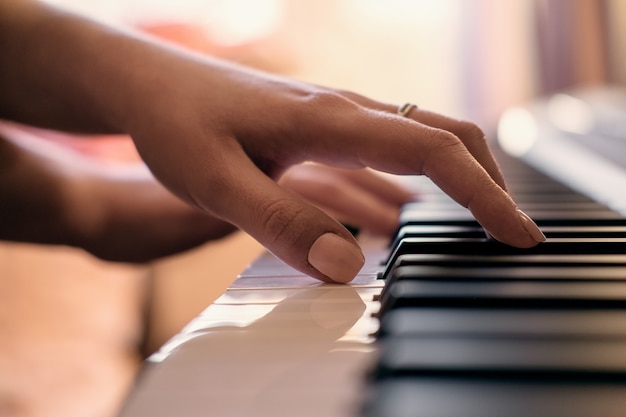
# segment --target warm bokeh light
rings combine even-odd
[[[581,99],[560,92],[549,99],[547,108],[548,116],[553,124],[560,129],[568,132],[583,135],[589,133],[595,124],[593,111],[590,105]]]
[[[466,110],[468,88],[464,87],[468,55],[465,35],[464,12],[467,8],[461,0],[397,0],[382,2],[375,0],[321,0],[314,2],[279,0],[185,0],[181,1],[159,0],[48,0],[111,23],[129,24],[161,34],[171,38],[172,28],[176,29],[175,39],[198,49],[315,83],[356,91],[382,101],[391,102],[415,101],[425,108],[462,117],[468,114]]]
[[[516,107],[507,110],[503,115],[498,126],[498,140],[501,147],[510,154],[515,156],[520,157],[527,153],[533,147],[538,135],[536,122],[533,116],[527,109]]]

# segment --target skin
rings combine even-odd
[[[234,226],[185,203],[164,188],[142,164],[114,164],[91,157],[85,157],[28,131],[8,125],[0,125],[0,193],[3,197],[0,203],[0,228],[3,238],[9,240],[63,244],[82,247],[98,257],[112,261],[143,262],[189,249],[210,240],[220,239],[236,230]],[[292,167],[280,180],[280,184],[341,221],[353,225],[370,234],[389,235],[396,229],[400,206],[414,198],[412,194],[395,183],[384,179],[368,170],[341,170],[317,164],[302,164]],[[343,197],[338,205],[337,193]]]
[[[355,93],[314,85],[273,75],[175,48],[134,33],[123,33],[29,0],[4,0],[0,5],[0,50],[4,59],[0,63],[0,117],[42,127],[92,133],[126,133],[130,135],[146,165],[168,190],[215,221],[229,223],[249,233],[281,259],[297,269],[320,280],[347,282],[359,271],[358,244],[339,222],[277,181],[288,168],[310,160],[343,170],[369,168],[395,174],[425,174],[460,204],[469,208],[485,229],[497,240],[518,247],[535,246],[543,237],[532,221],[519,213],[515,203],[505,191],[504,181],[489,149],[483,132],[475,125],[416,108],[405,117],[396,114],[397,104],[378,102]],[[320,265],[318,255],[330,251],[338,256]],[[322,236],[334,236],[318,245]]]

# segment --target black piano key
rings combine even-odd
[[[378,363],[373,375],[376,380],[402,376],[468,377],[532,379],[559,379],[616,382],[626,383],[626,339],[578,339],[536,338],[452,337],[404,337],[388,338],[380,343],[380,354]]]
[[[394,238],[394,242],[398,242],[404,238],[429,236],[438,237],[460,237],[481,238],[485,236],[485,232],[481,227],[475,226],[458,226],[424,225],[408,225],[400,228]],[[543,226],[541,230],[548,238],[567,237],[594,238],[601,237],[626,237],[626,225],[621,226]]]
[[[523,208],[529,204],[536,203],[546,203],[561,204],[565,208],[568,204],[585,203],[598,203],[586,196],[569,192],[555,192],[551,190],[535,190],[531,188],[516,191],[511,193],[517,203]],[[408,203],[408,207],[416,207],[421,204],[437,204],[458,207],[463,207],[446,194],[441,193],[439,189],[436,190]],[[424,191],[420,189],[420,194]]]
[[[486,237],[485,230],[478,226],[435,225],[408,225],[400,228],[396,233],[394,238],[389,245],[389,257],[391,257],[403,239],[415,237],[438,237],[461,238],[473,238],[480,239]],[[388,263],[389,259],[386,259],[383,264]]]
[[[469,212],[426,181],[422,199],[403,208],[397,234],[391,243],[384,273],[379,274],[386,280],[381,296],[380,327],[377,336],[381,345],[379,361],[363,415],[367,417],[413,417],[426,416],[501,417],[542,416],[559,417],[622,416],[626,407],[626,296],[626,218],[585,196],[506,155],[500,155],[505,165],[508,190],[523,210],[532,217],[549,240],[530,250],[519,250],[485,239],[480,226]]]
[[[544,282],[597,282],[626,281],[626,257],[624,257],[624,266],[612,266],[594,267],[579,265],[574,266],[552,265],[546,265],[536,266],[532,264],[504,265],[499,266],[492,264],[488,267],[477,267],[458,265],[451,262],[445,266],[439,265],[416,265],[395,267],[386,278],[386,286],[382,289],[380,297],[384,297],[384,295],[395,282],[408,280],[413,281],[458,282]]]
[[[606,383],[591,381],[522,380],[511,378],[488,379],[484,378],[405,378],[380,381],[369,393],[361,412],[362,417],[599,417],[623,417],[626,409],[626,384],[612,382]]]
[[[626,237],[626,225],[602,226],[574,225],[576,224],[567,226],[547,225],[542,226],[542,230],[548,238],[572,237],[585,238],[616,237]]]
[[[572,255],[595,254],[626,254],[626,237],[610,238],[552,238],[531,248],[520,249],[509,246],[496,241],[483,238],[454,238],[416,237],[414,238],[406,238],[402,240],[387,260],[384,276],[388,276],[397,259],[404,254],[432,254],[511,255],[525,256],[532,255],[567,254]]]
[[[477,226],[429,225],[407,225],[399,229],[390,245],[390,257],[391,257],[403,239],[417,237],[437,237],[460,238],[474,238],[481,239],[485,237],[485,233],[483,229]],[[581,238],[597,238],[620,237],[626,237],[626,225],[624,226],[543,226],[542,231],[548,239],[557,238],[568,238],[572,237]],[[390,260],[388,259],[383,263],[387,264]]]
[[[626,253],[626,237],[603,237],[599,238],[581,237],[562,237],[550,238],[531,248],[516,248],[487,238],[463,238],[443,237],[423,236],[421,237],[411,237],[401,240],[396,251],[396,256],[409,253],[477,254],[488,254],[499,255],[512,254],[516,255],[535,254],[599,254],[603,253],[616,254]]]
[[[562,216],[556,217],[543,217],[539,216],[533,219],[539,227],[556,226],[572,227],[589,226],[607,227],[620,226],[626,226],[626,218],[622,217],[619,213],[609,212],[605,216],[591,217],[580,217],[573,213],[564,212]]]
[[[601,211],[610,212],[607,206],[593,201],[575,201],[563,202],[551,199],[547,201],[543,200],[522,202],[520,203],[524,211],[547,212],[562,211],[592,212]],[[404,205],[402,211],[406,213],[409,217],[411,212],[424,212],[435,211],[447,213],[468,213],[467,209],[452,200],[430,200],[432,201],[415,202],[411,202]]]
[[[516,255],[478,255],[456,254],[405,254],[398,257],[394,264],[394,268],[417,265],[448,266],[452,268],[479,267],[483,268],[504,267],[567,267],[597,267],[620,266],[626,265],[626,254],[530,254],[522,256]]]
[[[380,296],[381,307],[379,312],[381,316],[392,309],[405,307],[472,308],[551,309],[626,309],[626,282],[617,283],[569,282],[543,282],[539,283],[523,282],[458,282],[412,281],[407,280],[394,283]]]
[[[377,335],[379,339],[390,337],[423,336],[421,337],[453,335],[463,337],[492,336],[502,337],[555,338],[590,338],[605,339],[612,338],[626,340],[626,310],[555,310],[547,309],[527,310],[505,309],[496,310],[492,309],[428,308],[404,308],[390,311],[382,317]]]
[[[451,268],[479,268],[488,269],[506,267],[510,268],[515,267],[528,268],[533,267],[546,268],[577,267],[596,267],[600,268],[626,266],[626,255],[622,254],[580,254],[576,255],[570,254],[530,254],[522,256],[514,255],[478,255],[456,254],[405,254],[397,257],[394,262],[388,262],[384,272],[380,272],[378,278],[387,280],[392,279],[394,270],[402,267],[413,266],[445,266]]]
[[[557,213],[537,213],[533,215],[533,219],[539,227],[548,226],[626,226],[626,218],[622,217],[619,213],[599,211],[599,212],[582,213],[574,211],[570,212],[565,211]],[[401,212],[399,223],[400,227],[407,225],[446,225],[469,226],[479,226],[478,222],[474,219],[471,213],[467,210],[456,213],[452,216],[445,216],[445,213],[434,211],[419,211]]]
[[[494,261],[489,257],[481,257],[477,258],[470,255],[458,257],[441,255],[404,255],[394,266],[385,277],[386,284],[381,291],[381,298],[394,282],[405,280],[428,281],[483,281],[487,282],[494,281],[589,281],[593,282],[610,281],[626,281],[626,256],[621,256],[616,260],[610,261],[605,259],[606,255],[589,255],[579,259],[576,255],[553,255],[518,257],[496,256]],[[405,257],[416,262],[404,264]],[[592,259],[598,259],[592,264],[587,263]]]
[[[599,282],[626,281],[626,266],[588,267],[584,266],[566,267],[568,266],[553,267],[525,265],[521,266],[481,267],[463,267],[459,268],[449,265],[445,266],[416,265],[412,266],[402,266],[394,269],[388,282],[389,286],[395,282],[404,280],[446,282],[498,282],[525,281],[532,282],[543,281],[564,282],[568,281],[575,282]]]

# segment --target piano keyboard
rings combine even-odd
[[[351,285],[320,284],[266,255],[255,261],[214,304],[193,321],[149,360],[121,415],[125,417],[151,416],[394,417],[537,417],[626,417],[626,218],[513,159],[498,153],[511,192],[522,209],[535,219],[547,236],[547,241],[532,249],[518,250],[488,239],[469,214],[422,177],[414,179],[423,197],[403,210],[397,235],[390,241],[362,238],[367,264]]]
[[[536,220],[549,239],[531,250],[520,250],[486,240],[477,224],[457,208],[447,209],[438,200],[432,207],[441,206],[448,215],[441,219],[440,210],[420,211],[420,203],[413,204],[403,214],[402,223],[381,277],[386,283],[380,295],[377,361],[370,371],[367,396],[360,415],[368,417],[475,416],[490,417],[543,416],[626,416],[626,218],[507,158],[503,164],[508,173],[510,191],[523,209]]]

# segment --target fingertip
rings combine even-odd
[[[499,241],[511,246],[524,249],[533,247],[542,242],[546,241],[546,237],[533,220],[529,216],[519,209],[514,209],[514,215],[508,228],[499,228],[498,232],[484,228],[488,238],[492,237]]]
[[[536,224],[529,216],[519,209],[516,209],[517,213],[520,220],[523,228],[528,234],[535,242],[537,244],[545,241],[546,237]]]
[[[309,250],[308,255],[308,261],[312,267],[325,276],[338,283],[347,283],[353,280],[364,265],[365,259],[363,254],[359,247],[340,236],[334,233],[326,233],[317,238]]]

